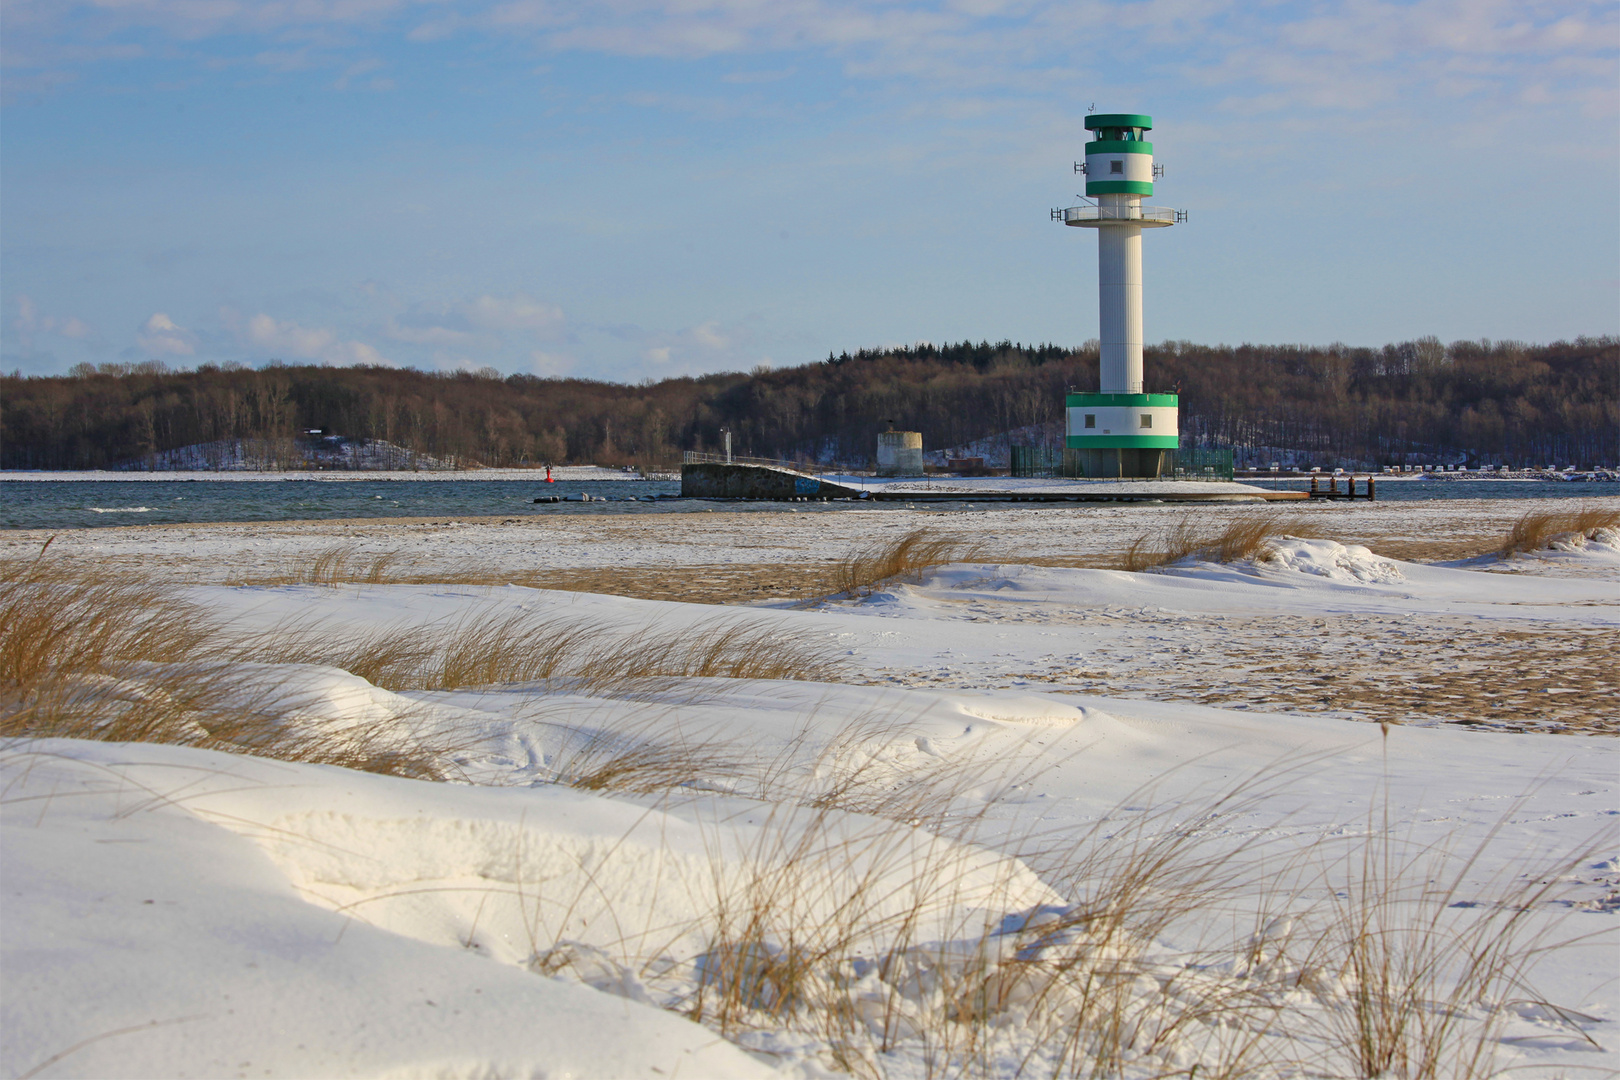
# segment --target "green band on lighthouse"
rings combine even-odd
[[[1077,392],[1067,394],[1065,400],[1065,408],[1102,407],[1178,407],[1179,395],[1172,393],[1101,393]]]
[[[1151,436],[1123,435],[1066,436],[1065,445],[1072,449],[1176,449],[1179,445],[1179,438],[1176,434]]]
[[[1146,196],[1153,196],[1153,185],[1149,182],[1120,180],[1116,181],[1087,181],[1086,188],[1086,195],[1090,196],[1102,194],[1132,194]]]
[[[1132,127],[1146,129],[1151,129],[1153,125],[1151,116],[1144,114],[1092,114],[1085,118],[1084,127],[1089,130],[1114,127]]]

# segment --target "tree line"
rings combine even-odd
[[[954,447],[1018,428],[1061,440],[1063,394],[1097,389],[1097,348],[980,342],[847,351],[803,366],[625,384],[580,379],[368,367],[202,365],[194,370],[171,370],[160,363],[81,365],[65,376],[0,376],[0,467],[8,469],[138,468],[173,448],[233,440],[254,443],[263,459],[289,464],[299,460],[297,445],[311,431],[388,443],[466,467],[583,463],[668,468],[687,450],[715,450],[729,429],[736,454],[857,465],[874,457],[876,433],[889,425],[922,432],[927,447]],[[1209,346],[1170,341],[1144,350],[1149,389],[1181,393],[1183,445],[1234,449],[1240,459],[1258,460],[1282,448],[1328,466],[1471,460],[1517,466],[1620,463],[1620,338],[1583,338],[1543,345],[1425,339],[1376,347],[1278,345]]]

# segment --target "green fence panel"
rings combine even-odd
[[[1048,447],[1026,446],[1011,446],[1010,473],[1012,477],[1051,477],[1057,475],[1062,459],[1062,451]]]
[[[1180,448],[1176,454],[1176,475],[1194,479],[1219,479],[1232,480],[1234,476],[1234,453],[1232,449],[1204,448]]]

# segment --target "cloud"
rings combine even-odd
[[[156,312],[149,317],[137,333],[136,340],[139,348],[153,358],[165,356],[193,356],[196,351],[196,336],[189,331],[175,324],[166,313]]]
[[[8,18],[22,21],[33,30],[42,25],[75,24],[92,33],[139,28],[160,30],[178,39],[192,41],[223,34],[275,34],[279,31],[331,27],[383,26],[389,18],[417,6],[409,0],[94,0],[90,3],[65,3],[60,0],[9,0]]]
[[[276,49],[262,51],[253,57],[253,62],[257,65],[279,73],[288,73],[306,70],[315,66],[317,61],[308,48],[301,48],[296,50]]]
[[[560,328],[564,321],[562,310],[555,305],[537,301],[522,293],[514,293],[510,297],[480,296],[471,301],[456,305],[456,309],[476,328],[498,330],[521,330],[533,332],[552,332]]]
[[[1397,108],[1421,93],[1455,97],[1483,96],[1504,103],[1520,100],[1522,88],[1544,79],[1554,87],[1545,104],[1582,102],[1591,84],[1605,80],[1612,86],[1615,70],[1612,47],[1618,25],[1613,6],[1550,0],[1418,0],[1414,3],[1362,2],[1312,7],[1294,18],[1232,17],[1215,37],[1219,50],[1186,66],[1189,75],[1203,84],[1251,84],[1258,99],[1268,88],[1284,92],[1279,102],[1286,107],[1305,105],[1321,109],[1361,109],[1376,104]],[[1569,71],[1570,60],[1593,62],[1593,67],[1578,66],[1579,74],[1561,79],[1554,72]]]
[[[789,67],[784,69],[763,71],[736,71],[723,76],[722,81],[727,83],[738,84],[755,84],[776,82],[792,77],[796,72],[796,68]]]
[[[683,371],[741,370],[757,366],[763,358],[758,349],[752,327],[754,320],[727,325],[714,319],[671,333],[655,334],[644,336],[640,352],[642,359],[651,364]]]
[[[530,365],[533,373],[542,376],[561,376],[571,373],[575,365],[575,360],[570,356],[535,350],[530,353]]]
[[[425,22],[418,25],[406,34],[407,40],[419,43],[435,42],[451,36],[462,24],[462,20],[452,15],[445,18]]]
[[[841,63],[846,80],[927,84],[953,98],[1002,93],[1050,97],[1056,87],[1108,87],[1112,78],[1094,57],[1099,33],[1106,33],[1113,66],[1134,65],[1145,80],[1179,74],[1182,88],[1221,84],[1235,101],[1278,92],[1306,109],[1342,110],[1345,102],[1398,108],[1415,90],[1505,101],[1533,100],[1590,107],[1594,87],[1612,95],[1617,15],[1610,0],[1329,0],[1308,4],[1253,4],[1232,0],[792,0],[580,0],[473,0],[449,6],[404,0],[9,0],[7,54],[28,58],[7,68],[49,68],[58,75],[102,61],[110,49],[138,49],[152,32],[198,46],[192,52],[207,64],[205,39],[261,39],[260,62],[287,70],[309,63],[305,42],[349,56],[322,60],[346,69],[334,85],[348,88],[378,65],[368,54],[393,41],[433,42],[458,34],[521,40],[537,51],[690,59],[731,56],[746,65],[722,78],[732,84],[762,83],[793,74],[796,55],[818,55]],[[1570,56],[1596,59],[1597,71],[1552,73],[1552,64]],[[1455,62],[1482,60],[1494,67],[1459,80]],[[372,78],[362,85],[386,90],[392,81]],[[1545,87],[1526,99],[1523,86]]]
[[[566,325],[564,313],[557,305],[540,301],[520,291],[506,296],[486,295],[449,303],[419,303],[389,321],[384,332],[390,339],[411,344],[489,352],[503,349],[512,337],[549,340],[563,336]]]
[[[358,340],[343,340],[334,330],[323,328],[307,328],[290,321],[280,321],[267,314],[261,313],[252,317],[239,334],[245,342],[278,358],[313,360],[336,366],[357,365],[394,366],[374,347]]]
[[[688,332],[691,341],[701,347],[709,349],[726,349],[732,344],[732,336],[722,331],[716,321],[709,321],[692,328]]]
[[[16,298],[17,313],[7,327],[8,335],[22,343],[25,349],[32,349],[37,336],[48,335],[78,341],[97,340],[98,336],[90,324],[75,316],[53,316],[42,314],[32,296],[20,295]]]
[[[463,347],[473,344],[478,336],[468,331],[435,324],[420,325],[391,320],[385,328],[384,333],[391,340],[406,344],[437,347]]]
[[[350,64],[333,84],[333,88],[340,91],[349,89],[351,85],[365,75],[378,70],[384,66],[382,60],[372,57],[368,57]],[[374,90],[392,89],[394,85],[393,80],[384,78],[372,78],[365,83],[367,87]]]

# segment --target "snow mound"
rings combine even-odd
[[[566,789],[543,787],[522,792],[518,815],[479,818],[436,798],[407,818],[342,796],[322,808],[278,816],[254,837],[306,899],[418,941],[472,949],[506,963],[525,964],[563,942],[589,946],[674,972],[698,962],[725,914],[776,906],[797,925],[835,926],[852,898],[864,896],[863,920],[872,931],[904,924],[936,939],[975,932],[1007,911],[1057,900],[1020,862],[951,842],[919,829],[850,814],[802,811],[732,798],[701,797],[663,810],[632,808],[621,801]]]
[[[416,783],[317,766],[291,765],[182,747],[78,743],[54,739],[0,757],[0,779],[12,800],[1,805],[3,878],[30,885],[6,900],[2,931],[6,978],[0,982],[0,1075],[107,1076],[446,1076],[759,1077],[769,1069],[697,1025],[664,1010],[490,961],[471,948],[433,945],[368,924],[364,907],[344,913],[304,901],[248,834],[280,800],[321,803],[340,793],[381,805],[420,793],[439,819],[461,798],[479,802],[476,789]],[[346,858],[365,864],[376,855],[350,849]]]
[[[1553,539],[1548,546],[1550,550],[1573,553],[1582,553],[1597,549],[1596,553],[1613,554],[1620,554],[1620,529],[1612,528],[1599,528],[1589,535],[1576,532],[1567,533]]]
[[[1327,539],[1285,537],[1273,542],[1263,558],[1265,568],[1315,575],[1337,581],[1365,583],[1390,584],[1404,582],[1405,576],[1398,562],[1375,554],[1362,545],[1346,545]]]
[[[950,704],[966,716],[1006,723],[1042,727],[1068,726],[1085,720],[1088,710],[1043,695],[1027,694],[973,694],[958,692],[951,696]]]
[[[242,662],[232,665],[232,670],[242,672],[244,685],[264,687],[254,693],[254,704],[284,716],[286,720],[322,724],[340,728],[391,721],[408,715],[415,710],[414,702],[374,685],[364,678],[337,667],[306,664],[274,665]]]

